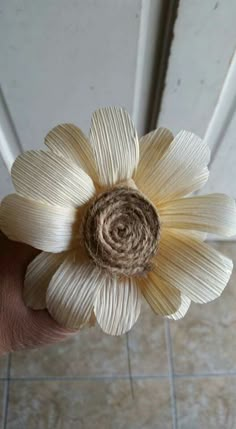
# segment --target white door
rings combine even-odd
[[[236,102],[236,68],[230,70],[231,76],[229,76],[229,69],[236,46],[236,27],[235,23],[236,9],[236,0],[219,1],[213,0],[204,1],[200,0],[180,0],[178,12],[174,28],[173,37],[166,78],[166,83],[162,101],[161,110],[158,120],[158,124],[170,127],[175,132],[186,127],[203,138],[215,109],[219,107],[219,95],[227,76],[227,89],[224,93],[224,97],[220,102],[222,108],[214,124],[214,136],[212,132],[208,141],[212,152],[210,167],[210,178],[203,192],[220,192],[227,193],[236,199],[236,174],[235,170],[236,160]],[[232,120],[229,124],[225,119],[226,112]],[[220,128],[225,128],[225,135],[221,137]]]
[[[30,0],[12,0],[2,3],[0,13],[0,54],[1,85],[3,97],[0,115],[1,133],[6,135],[0,139],[3,159],[9,165],[19,151],[42,148],[45,134],[58,123],[73,122],[87,132],[89,128],[91,114],[96,108],[111,105],[123,106],[132,114],[140,130],[144,128],[143,119],[147,112],[149,100],[149,90],[159,29],[159,18],[163,4],[161,0],[130,0],[57,0],[34,2]],[[0,168],[0,198],[10,192],[11,186],[7,170],[1,161]],[[19,141],[13,140],[3,103],[7,104]]]
[[[98,107],[108,105],[123,105],[132,114],[141,135],[149,126],[164,125],[176,132],[182,128],[188,128],[203,137],[215,108],[236,44],[236,28],[234,20],[236,13],[236,2],[232,0],[225,2],[194,0],[180,0],[177,10],[177,1],[167,2],[156,0],[58,0],[34,2],[30,0],[11,0],[1,5],[0,22],[0,63],[2,92],[18,137],[18,142],[12,136],[2,103],[0,115],[1,134],[7,130],[8,139],[0,139],[3,158],[9,165],[19,151],[42,147],[45,135],[56,123],[73,122],[88,132],[91,113]],[[234,167],[236,160],[235,140],[236,118],[234,118],[222,140],[210,139],[213,152],[210,180],[206,190],[226,192],[236,197]],[[7,170],[0,160],[0,198],[12,190]]]

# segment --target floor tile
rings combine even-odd
[[[145,307],[144,311],[142,312],[138,321],[128,335],[130,359],[132,375],[164,375],[168,373],[168,363],[165,336],[165,329],[164,320],[157,317],[149,307]]]
[[[180,321],[170,323],[173,348],[174,364],[174,369],[177,374],[184,374],[229,371],[229,370],[236,371],[236,313],[235,309],[236,295],[236,271],[234,271],[229,284],[226,288],[221,297],[211,303],[203,305],[192,304],[188,313],[184,319]],[[236,243],[213,243],[218,250],[232,258],[236,263]]]
[[[0,357],[0,378],[1,378],[6,376],[7,368],[7,355],[5,355]]]
[[[12,354],[11,373],[11,377],[28,377],[51,376],[91,376],[114,375],[128,375],[128,365],[126,341],[126,336],[116,337],[109,336],[101,332],[100,328],[96,327],[82,331],[63,343],[36,350],[16,352]]]
[[[5,383],[4,381],[0,381],[0,428],[2,428],[3,421],[2,423],[3,418],[3,414],[4,398],[4,383]]]
[[[178,429],[201,429],[205,428],[210,429],[236,429],[236,410],[235,406],[236,400],[236,378],[225,377],[211,377],[209,378],[204,378],[180,379],[176,380],[176,395],[177,403]]]
[[[169,380],[151,379],[144,380],[133,380],[133,394],[134,392],[133,400],[135,404],[132,408],[135,415],[129,418],[129,413],[127,413],[127,418],[126,423],[131,422],[131,426],[128,424],[124,424],[124,428],[141,429],[172,429],[172,419]]]
[[[10,388],[8,418],[8,429],[18,429],[22,428],[39,429],[125,429],[171,429],[171,417],[168,381],[164,380],[156,380],[134,381],[134,399],[131,394],[129,380],[118,380],[110,381],[98,380],[92,381],[86,380],[69,382],[61,381],[11,381]]]

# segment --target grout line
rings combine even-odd
[[[169,373],[170,393],[171,400],[172,420],[172,425],[173,429],[177,429],[178,427],[177,415],[176,400],[175,386],[174,371],[173,359],[172,346],[170,331],[169,321],[167,319],[165,322],[165,327],[166,341],[167,349],[168,361]]]
[[[13,382],[24,381],[28,382],[41,381],[60,381],[64,382],[69,381],[105,381],[126,380],[130,380],[130,375],[103,375],[99,376],[40,376],[24,377],[26,376],[18,377],[10,377],[12,378],[2,377],[0,378],[0,382],[9,381]],[[195,379],[221,377],[236,377],[236,371],[229,372],[231,371],[223,372],[204,373],[192,374],[173,374],[173,379]],[[159,375],[153,374],[141,375],[143,374],[132,374],[132,380],[141,380],[170,379],[170,375],[160,374]]]
[[[7,378],[8,377],[0,377],[0,382],[8,381],[55,381],[53,380],[62,381],[104,381],[109,380],[113,381],[118,380],[126,380],[130,379],[130,375],[95,375],[93,376],[31,376],[27,377],[23,376]],[[220,372],[207,373],[187,374],[173,374],[174,379],[185,379],[203,378],[226,377],[236,377],[236,371],[222,371]],[[164,374],[132,374],[132,380],[140,380],[165,379],[169,379],[171,376]]]
[[[118,375],[116,376],[53,376],[19,377],[11,377],[10,382],[26,381],[63,381],[99,381],[107,381],[126,380],[130,380],[130,375]],[[167,375],[135,375],[137,376],[132,376],[132,380],[166,379],[170,376]],[[5,379],[1,379],[2,382]]]
[[[233,372],[228,371],[224,372],[224,371],[220,372],[206,373],[188,374],[174,374],[174,378],[178,379],[195,378],[205,378],[222,377],[231,376],[235,377],[236,375],[236,371],[231,371]]]
[[[3,422],[2,427],[3,429],[7,429],[7,421],[8,413],[9,395],[9,384],[10,378],[11,360],[11,353],[8,354],[7,363],[7,368],[5,381],[4,392],[4,399],[3,418]]]
[[[134,394],[133,378],[132,375],[131,359],[130,355],[129,340],[128,333],[126,333],[126,345],[127,351],[128,367],[129,374],[130,386],[132,399],[134,400],[135,395]]]

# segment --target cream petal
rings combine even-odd
[[[138,280],[142,294],[155,313],[162,316],[166,316],[175,313],[179,308],[181,304],[181,292],[173,286],[170,286],[161,278],[154,272],[152,272],[145,278],[141,278]]]
[[[107,278],[107,279],[97,296],[95,302],[94,311],[98,322],[104,332],[111,335],[120,335],[125,333],[130,330],[137,320],[139,316],[141,307],[141,295],[138,287],[132,278],[124,278],[120,279],[116,277]]]
[[[183,196],[187,196],[197,191],[198,191],[205,186],[209,178],[210,173],[207,167],[204,167],[200,173],[191,179],[190,177],[188,184],[187,182],[185,183],[184,192],[181,188],[179,194],[177,192],[174,198],[178,198]]]
[[[92,147],[84,133],[79,128],[72,124],[60,124],[51,130],[47,135],[45,139],[45,143],[48,147],[51,150],[58,155],[60,155],[69,160],[75,163],[87,173],[93,180],[97,181],[96,167],[94,161]]]
[[[152,200],[158,211],[160,203],[165,203],[166,201],[174,199],[179,197],[186,196],[190,195],[204,187],[207,182],[209,178],[209,171],[206,166],[198,175],[188,180],[189,181],[185,183],[184,192],[182,188],[179,193],[180,194],[176,193],[172,198],[167,197],[166,199],[163,197],[159,199],[158,198],[156,190],[156,182],[154,181],[151,183],[145,184],[145,180],[142,180],[144,176],[140,177],[139,182],[137,185],[140,190],[151,200]]]
[[[73,257],[70,255],[57,270],[52,279],[47,290],[46,300],[48,309],[53,318],[60,324],[65,327],[75,329],[90,321],[92,314],[93,307],[96,296],[104,282],[104,277],[96,266],[89,262],[82,262],[77,257]]]
[[[90,177],[80,168],[66,159],[51,152],[35,151],[29,151],[18,157],[14,163],[11,172],[12,178],[16,191],[23,196],[46,202],[56,205],[68,206],[68,205],[77,207],[82,205],[88,201],[95,193],[94,185]]]
[[[142,137],[139,142],[140,146],[140,158],[138,167],[137,171],[135,175],[135,182],[140,190],[142,190],[149,197],[149,189],[145,184],[146,179],[156,170],[156,165],[164,155],[169,147],[174,137],[172,133],[168,129],[164,128],[160,128],[147,134]]]
[[[223,194],[211,194],[202,196],[201,196],[170,201],[158,208],[158,211],[161,218],[162,227],[167,228],[188,229],[204,231],[229,237],[236,234],[236,208],[234,199]]]
[[[137,133],[130,117],[123,108],[109,107],[107,108],[99,109],[93,114],[92,118],[90,134],[90,139],[94,152],[94,156],[97,168],[100,184],[111,186],[117,183],[131,178],[138,164],[139,158],[139,146]]]
[[[155,270],[160,277],[167,282],[170,286],[174,286],[194,302],[201,303],[209,302],[219,297],[227,284],[231,274],[233,266],[232,261],[209,246],[207,244],[185,235],[163,232],[162,233],[160,248],[155,261]]]
[[[200,138],[189,132],[185,131],[181,131],[174,139],[169,146],[164,155],[160,160],[155,163],[155,169],[148,171],[148,167],[139,179],[140,185],[144,193],[147,193],[149,197],[157,206],[163,202],[183,196],[195,191],[205,184],[208,177],[207,165],[209,161],[210,153],[209,149],[205,143]]]
[[[188,311],[191,304],[191,300],[186,296],[183,294],[181,294],[181,304],[177,311],[174,313],[167,316],[165,316],[169,319],[176,320],[182,319],[185,316]]]
[[[65,253],[53,254],[54,253],[41,252],[28,266],[24,283],[23,297],[26,305],[31,308],[37,310],[46,308],[46,292],[51,279],[54,274],[65,258],[66,254]]]
[[[177,320],[183,318],[187,312],[191,304],[191,300],[172,285],[172,286],[165,282],[162,278],[158,276],[156,272],[150,272],[147,278],[141,279],[139,281],[140,287],[143,294],[148,303],[156,314],[162,316],[166,317],[173,320]]]
[[[56,253],[66,250],[73,246],[72,235],[77,213],[73,207],[63,207],[53,206],[40,202],[28,199],[15,194],[11,194],[4,198],[1,204],[0,211],[0,226],[2,231],[12,240],[22,242],[44,251]]]
[[[178,235],[185,236],[189,237],[194,238],[200,241],[204,241],[206,240],[208,235],[206,232],[193,230],[187,230],[181,229],[181,230],[172,228],[174,229],[171,229],[172,232],[177,234]]]
[[[155,130],[150,132],[142,137],[139,141],[140,147],[140,155],[139,168],[146,169],[150,170],[150,166],[155,167],[155,163],[161,159],[165,154],[171,143],[174,137],[170,130],[161,127],[161,128]]]

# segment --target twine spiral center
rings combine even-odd
[[[92,204],[89,208],[86,214],[84,224],[84,239],[87,250],[94,263],[99,266],[114,274],[121,274],[129,276],[134,275],[141,275],[150,270],[150,260],[157,251],[160,231],[160,224],[157,212],[150,202],[136,190],[124,187],[120,187],[104,193],[99,196]]]

